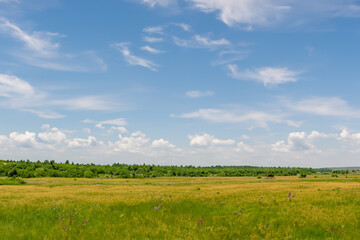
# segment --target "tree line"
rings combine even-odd
[[[215,166],[207,167],[185,166],[176,166],[144,165],[132,165],[116,163],[111,165],[79,164],[70,163],[67,161],[64,163],[58,163],[53,160],[49,160],[32,162],[28,160],[26,161],[0,160],[0,176],[29,178],[40,177],[55,177],[78,178],[84,177],[91,178],[95,177],[122,178],[141,178],[164,177],[176,176],[197,177],[220,176],[263,176],[267,177],[282,176],[294,176],[300,174],[309,174],[316,173],[316,170],[311,168],[289,167],[266,167],[244,166]]]

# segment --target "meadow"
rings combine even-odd
[[[340,176],[336,178],[326,175],[312,176],[302,179],[296,176],[268,178],[244,177],[172,177],[141,179],[62,178],[34,178],[26,179],[27,185],[0,185],[0,239],[360,239],[360,180],[359,175]]]

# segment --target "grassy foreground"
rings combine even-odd
[[[359,239],[360,233],[360,179],[355,177],[333,179],[328,176],[314,178],[310,176],[306,180],[295,177],[276,177],[276,179],[257,179],[253,177],[225,178],[185,178],[181,177],[146,179],[81,179],[45,178],[27,179],[27,184],[14,186],[4,185],[0,186],[0,239]]]

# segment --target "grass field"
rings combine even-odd
[[[360,239],[360,179],[355,176],[333,178],[329,176],[309,177],[305,179],[294,177],[277,177],[273,179],[258,179],[254,177],[224,178],[184,178],[180,177],[147,179],[80,179],[46,178],[27,179],[27,185],[0,185],[0,239],[170,239]]]

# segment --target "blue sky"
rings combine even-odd
[[[359,69],[360,1],[350,0],[287,1],[283,0],[149,0],[72,1],[67,0],[0,0],[0,159],[53,159],[57,161],[91,162],[102,164],[123,163],[181,165],[224,165],[309,166],[314,167],[359,165],[360,145]]]

